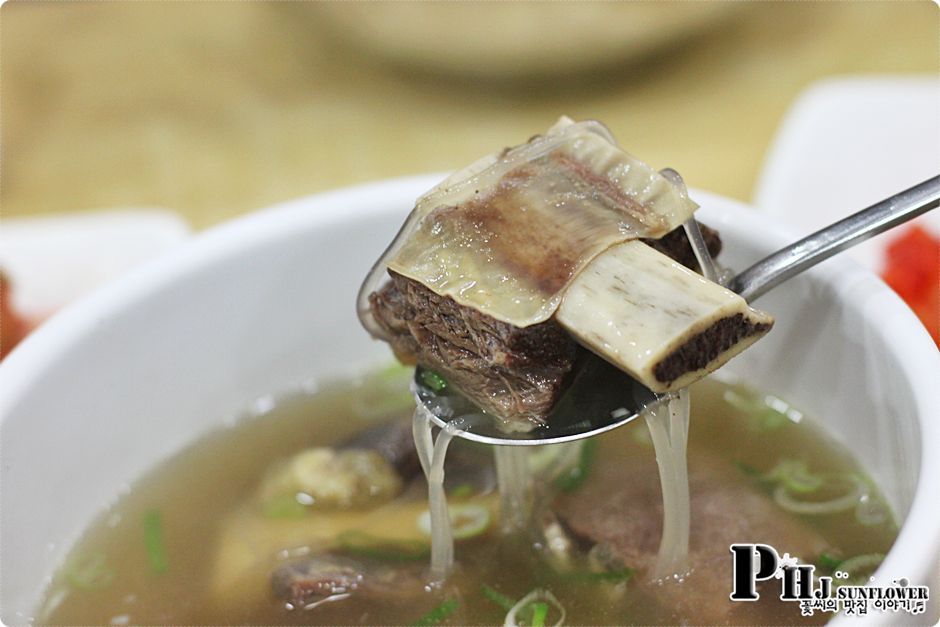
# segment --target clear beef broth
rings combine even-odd
[[[692,501],[691,574],[681,583],[652,583],[646,575],[657,549],[663,516],[657,469],[645,424],[640,421],[599,437],[584,481],[554,482],[540,491],[534,532],[504,536],[495,517],[485,532],[456,542],[457,569],[444,585],[426,587],[427,556],[381,562],[387,555],[360,557],[369,568],[390,569],[395,588],[376,595],[364,589],[309,609],[290,609],[272,592],[271,573],[289,556],[324,553],[336,544],[330,535],[351,529],[415,544],[428,541],[414,521],[427,504],[424,478],[419,472],[399,496],[374,508],[337,512],[310,511],[299,516],[271,516],[257,505],[258,486],[271,467],[310,446],[329,446],[394,415],[408,422],[412,408],[377,394],[374,380],[337,386],[316,393],[285,397],[271,411],[217,431],[171,459],[138,482],[93,523],[52,581],[36,621],[54,624],[411,624],[426,618],[425,624],[502,624],[507,611],[485,593],[494,590],[516,601],[537,587],[550,590],[567,610],[566,624],[637,624],[689,622],[792,623],[802,621],[798,604],[774,601],[779,592],[769,585],[759,603],[729,603],[731,560],[725,535],[750,528],[742,516],[760,516],[761,538],[741,537],[732,541],[771,543],[782,553],[792,546],[815,553],[799,556],[805,563],[887,552],[896,534],[896,525],[873,488],[860,523],[855,507],[833,514],[797,515],[783,511],[773,499],[780,462],[802,469],[793,476],[805,489],[814,477],[836,474],[866,479],[855,458],[805,418],[771,398],[771,412],[749,389],[709,380],[694,385],[688,455]],[[450,505],[481,505],[495,512],[499,501],[492,482],[463,481],[451,471]],[[588,569],[586,532],[619,549],[613,575],[598,576]],[[553,553],[540,537],[546,511],[555,512],[574,536],[572,554]],[[159,547],[166,564],[154,564],[154,539],[144,530],[156,511],[160,514]],[[492,464],[492,458],[476,450],[481,465]],[[454,441],[448,459],[458,451],[467,443]],[[558,618],[550,612],[546,625]]]

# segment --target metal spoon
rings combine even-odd
[[[593,436],[623,425],[637,418],[643,409],[669,397],[656,394],[607,362],[591,354],[580,365],[571,384],[546,420],[546,424],[527,432],[507,433],[499,428],[500,421],[491,415],[485,419],[471,419],[483,412],[460,394],[448,388],[438,392],[427,384],[425,370],[417,367],[412,387],[420,411],[427,410],[434,423],[441,427],[456,419],[463,419],[462,430],[455,435],[471,440],[497,445],[539,445],[572,441]],[[756,298],[792,277],[842,251],[937,207],[940,202],[940,176],[936,176],[820,230],[772,254],[730,279],[727,287],[749,301]]]

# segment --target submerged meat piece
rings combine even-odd
[[[407,593],[420,594],[425,586],[421,563],[392,565],[378,561],[332,553],[325,553],[304,557],[284,564],[275,569],[271,576],[271,587],[275,596],[285,601],[291,609],[311,609],[320,603],[342,599],[347,596],[397,599]]]
[[[471,400],[486,411],[510,421],[534,424],[545,419],[559,398],[582,349],[554,319],[526,327],[519,327],[495,319],[472,308],[461,305],[449,297],[439,295],[417,282],[392,272],[392,281],[369,297],[374,318],[386,334],[397,356],[407,363],[417,363],[439,373]],[[690,267],[696,267],[695,257],[684,231],[679,227],[654,244],[657,249]],[[711,255],[717,255],[722,245],[717,232],[700,224]]]
[[[351,593],[358,589],[364,578],[359,566],[353,559],[328,554],[324,554],[295,561],[278,567],[271,575],[271,586],[275,596],[288,602],[292,608],[303,608],[338,595]]]
[[[410,422],[398,420],[375,425],[359,432],[341,443],[338,448],[342,450],[352,449],[369,450],[375,451],[389,464],[395,469],[403,481],[407,482],[420,472],[420,465],[414,443]]]
[[[390,421],[362,430],[335,447],[311,447],[303,450],[269,470],[259,490],[260,501],[266,509],[299,506],[321,510],[372,507],[397,496],[403,488],[420,470],[409,423],[401,421]]]
[[[414,442],[411,421],[394,420],[367,428],[346,439],[337,447],[341,450],[354,449],[366,449],[376,451],[391,465],[396,469],[400,477],[406,484],[420,476],[423,484],[424,479]],[[445,486],[448,490],[461,486],[468,486],[477,494],[490,493],[495,487],[496,478],[492,460],[492,453],[489,447],[461,439],[451,442],[445,462]]]
[[[407,363],[418,363],[440,374],[481,408],[508,420],[538,420],[548,414],[562,391],[580,348],[553,320],[523,328],[499,321],[475,310],[458,304],[449,297],[437,295],[419,283],[392,273],[392,282],[370,297],[375,319],[390,336],[390,342],[398,358]]]
[[[338,450],[372,450],[382,456],[397,472],[402,481],[407,484],[419,476],[423,478],[413,436],[411,421],[394,420],[363,429],[339,444]],[[458,439],[451,444],[445,463],[445,488],[449,490],[458,487],[466,486],[472,488],[475,494],[485,494],[494,490],[496,481],[495,470],[492,464],[492,454],[490,448],[468,441]]]
[[[307,508],[334,509],[369,508],[392,499],[402,491],[404,483],[394,468],[377,451],[362,449],[337,450],[327,447],[311,447],[296,454],[286,461],[273,467],[267,474],[261,485],[260,498],[264,508],[274,507],[280,503],[293,501]]]
[[[610,455],[593,469],[591,479],[576,492],[560,495],[553,507],[554,513],[575,540],[587,547],[596,545],[639,573],[632,584],[639,586],[661,606],[675,608],[675,620],[692,615],[699,624],[763,624],[772,618],[772,606],[779,603],[779,591],[767,590],[756,603],[735,603],[728,600],[731,589],[731,543],[766,543],[809,562],[827,547],[823,537],[799,520],[781,511],[768,496],[742,483],[733,465],[722,457],[696,454],[689,459],[691,514],[690,559],[692,570],[684,583],[649,581],[659,546],[663,517],[662,499],[654,460],[636,455]],[[793,620],[800,616],[797,608]]]

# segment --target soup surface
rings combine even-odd
[[[197,442],[136,483],[93,523],[52,580],[36,622],[60,624],[502,624],[510,607],[535,589],[549,590],[566,613],[565,624],[792,623],[803,621],[798,604],[778,601],[779,582],[772,580],[756,603],[731,603],[731,542],[762,542],[818,565],[818,575],[851,563],[854,577],[866,577],[897,535],[895,521],[857,461],[809,419],[780,399],[739,386],[707,379],[693,386],[689,450],[691,506],[690,572],[679,580],[653,581],[649,574],[661,535],[662,503],[657,468],[646,425],[640,420],[583,444],[542,447],[528,457],[540,480],[528,529],[507,534],[501,524],[490,449],[455,439],[448,458],[446,485],[455,526],[457,569],[444,584],[428,585],[427,487],[422,473],[405,476],[394,497],[379,494],[373,501],[325,505],[310,498],[277,499],[275,477],[307,448],[333,446],[365,429],[392,420],[409,424],[412,407],[406,391],[407,370],[394,369],[359,380],[258,404],[253,414]],[[319,601],[297,607],[272,584],[272,574],[297,563],[306,574],[338,561],[382,584],[332,590]],[[553,602],[532,603],[517,615],[518,625],[554,625],[562,613]]]

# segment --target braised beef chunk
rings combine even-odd
[[[420,562],[390,565],[376,560],[332,553],[323,553],[307,556],[281,565],[271,574],[271,587],[274,595],[287,603],[291,609],[311,609],[319,604],[353,595],[357,598],[387,599],[398,598],[405,594],[420,594],[425,584],[422,574]]]
[[[697,271],[699,270],[696,257],[687,237],[684,229],[680,227],[671,231],[659,239],[642,239],[644,243],[689,268]],[[700,229],[707,248],[713,258],[717,257],[722,248],[722,243],[717,231],[699,222]]]
[[[433,292],[418,282],[391,272],[392,281],[369,297],[376,321],[387,332],[397,357],[405,363],[417,363],[438,373],[482,409],[510,421],[537,424],[545,419],[563,392],[576,362],[583,350],[555,320],[521,328],[495,319]],[[661,238],[646,243],[690,268],[697,269],[696,259],[683,229],[678,228]],[[703,236],[713,257],[720,251],[721,242],[716,231],[702,225]]]
[[[591,479],[576,491],[561,494],[552,506],[553,512],[575,546],[600,552],[637,571],[631,584],[639,587],[662,607],[675,609],[675,623],[685,616],[694,616],[698,624],[772,624],[778,593],[761,594],[760,604],[731,602],[731,562],[729,545],[736,542],[770,543],[782,554],[786,552],[806,562],[825,549],[827,543],[819,533],[795,517],[784,515],[768,495],[741,483],[737,469],[726,459],[717,455],[698,453],[689,458],[689,477],[691,528],[689,555],[692,571],[684,584],[651,581],[651,574],[661,538],[663,517],[661,492],[653,455],[605,455],[605,464],[593,467]],[[798,609],[793,622],[800,620]]]
[[[286,601],[294,608],[301,608],[317,602],[322,601],[339,594],[348,594],[358,589],[363,579],[360,566],[352,560],[343,556],[323,555],[303,559],[280,566],[273,573],[271,579],[272,590],[277,597]]]
[[[379,424],[363,430],[341,443],[338,449],[358,449],[375,450],[394,468],[405,482],[409,481],[420,472],[420,465],[414,443],[410,422],[400,421],[394,421]]]
[[[338,446],[338,450],[373,450],[380,454],[397,472],[405,484],[422,475],[419,461],[414,442],[411,419],[385,422],[364,429],[341,442]],[[489,448],[469,441],[458,439],[451,443],[445,464],[445,489],[451,490],[460,486],[469,486],[477,494],[489,493],[496,489],[495,469],[492,464],[492,454]]]
[[[525,328],[519,328],[458,304],[451,298],[437,295],[419,283],[392,273],[392,281],[370,297],[376,321],[390,334],[392,347],[399,359],[408,363],[416,362],[442,375],[447,381],[484,410],[510,420],[538,421],[548,414],[563,390],[580,348],[560,326],[552,320]]]

